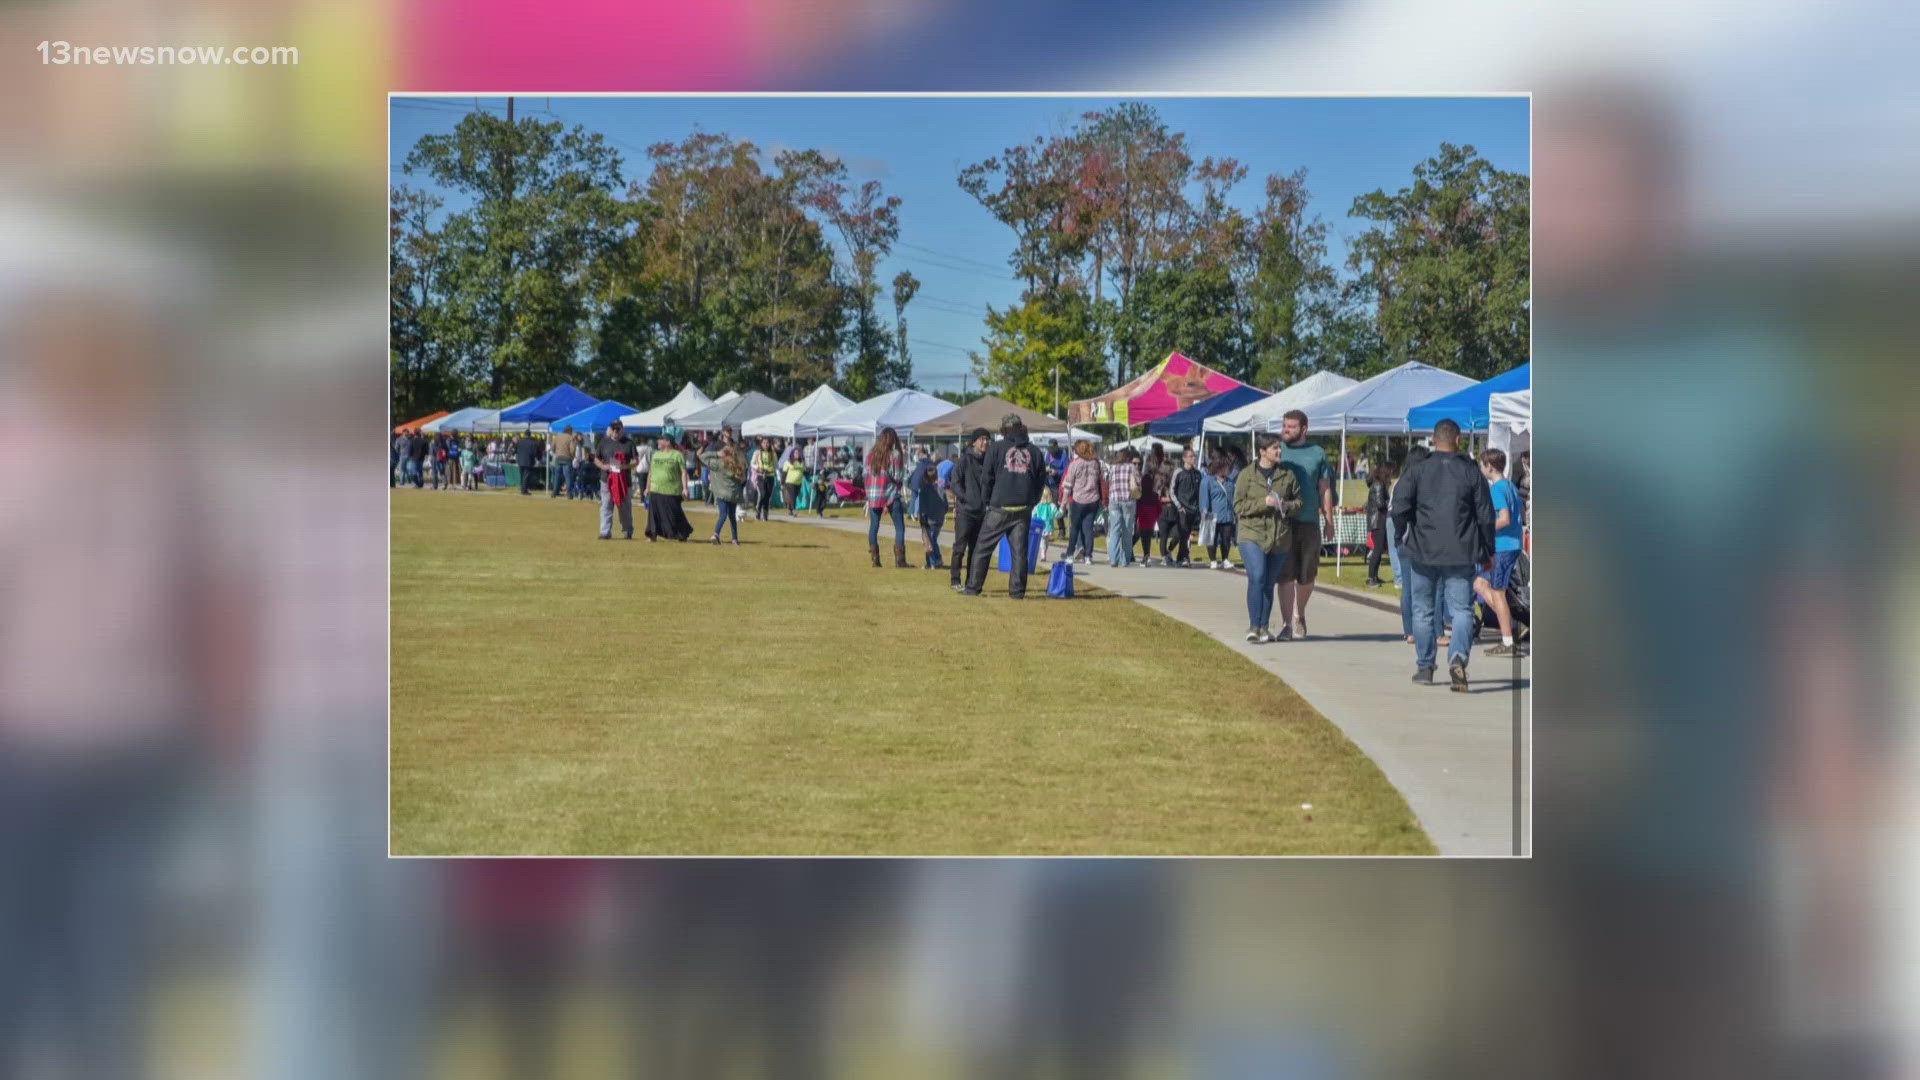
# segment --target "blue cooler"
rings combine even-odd
[[[1029,553],[1028,564],[1030,572],[1038,564],[1041,542],[1044,536],[1044,526],[1039,521],[1030,522],[1029,538]],[[1011,550],[1009,544],[1009,537],[1002,537],[996,555],[995,570],[1007,573],[1011,568]]]

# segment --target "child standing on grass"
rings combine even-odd
[[[1055,501],[1052,486],[1042,488],[1041,502],[1032,511],[1032,520],[1040,526],[1040,539],[1039,562],[1043,564],[1049,561],[1050,540],[1058,514],[1058,507]]]

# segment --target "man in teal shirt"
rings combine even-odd
[[[1306,442],[1308,420],[1305,412],[1295,409],[1283,414],[1281,434],[1283,440],[1281,465],[1294,473],[1303,501],[1291,527],[1289,552],[1280,577],[1280,601],[1283,624],[1277,640],[1293,640],[1296,630],[1301,639],[1307,635],[1305,612],[1317,575],[1322,538],[1321,520],[1333,521],[1333,470],[1323,449]]]

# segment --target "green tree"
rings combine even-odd
[[[1235,283],[1226,265],[1214,265],[1205,267],[1178,266],[1150,269],[1136,276],[1128,314],[1133,326],[1133,347],[1141,357],[1161,358],[1176,350],[1231,377],[1252,382],[1253,358]]]
[[[1317,328],[1338,308],[1326,301],[1336,284],[1334,271],[1327,262],[1326,225],[1305,215],[1310,197],[1304,168],[1291,174],[1267,177],[1264,201],[1253,227],[1246,294],[1253,367],[1250,383],[1272,389],[1282,388],[1325,363],[1316,364]]]
[[[996,394],[1021,405],[1051,413],[1055,412],[1057,375],[1059,407],[1063,410],[1067,401],[1106,390],[1105,364],[1090,302],[1079,293],[1065,292],[1052,295],[1029,293],[1019,305],[998,312],[989,306],[986,318],[985,353],[971,353],[972,366],[984,392]]]
[[[1482,380],[1525,361],[1528,347],[1528,180],[1524,175],[1495,169],[1469,146],[1442,145],[1438,154],[1415,167],[1413,185],[1390,195],[1380,189],[1355,199],[1350,215],[1374,223],[1352,245],[1349,263],[1373,299],[1379,335],[1391,363],[1420,360]]]
[[[526,117],[513,121],[478,111],[463,118],[452,134],[425,136],[417,142],[401,168],[405,174],[425,173],[444,191],[462,196],[469,206],[450,215],[439,235],[442,257],[439,282],[447,315],[472,326],[486,355],[485,394],[492,400],[546,389],[561,378],[574,376],[593,311],[585,269],[614,246],[626,217],[615,194],[622,162],[601,136]]]
[[[913,386],[911,354],[909,350],[906,316],[906,308],[919,290],[920,283],[910,271],[902,271],[894,276],[892,296],[895,314],[894,356],[887,366],[882,382],[888,390]]]

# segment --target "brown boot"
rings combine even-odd
[[[869,545],[869,547],[873,568],[881,568],[883,564],[881,560],[880,549],[877,544]]]
[[[893,549],[895,562],[894,563],[894,568],[911,568],[906,558],[904,544],[896,544]]]

